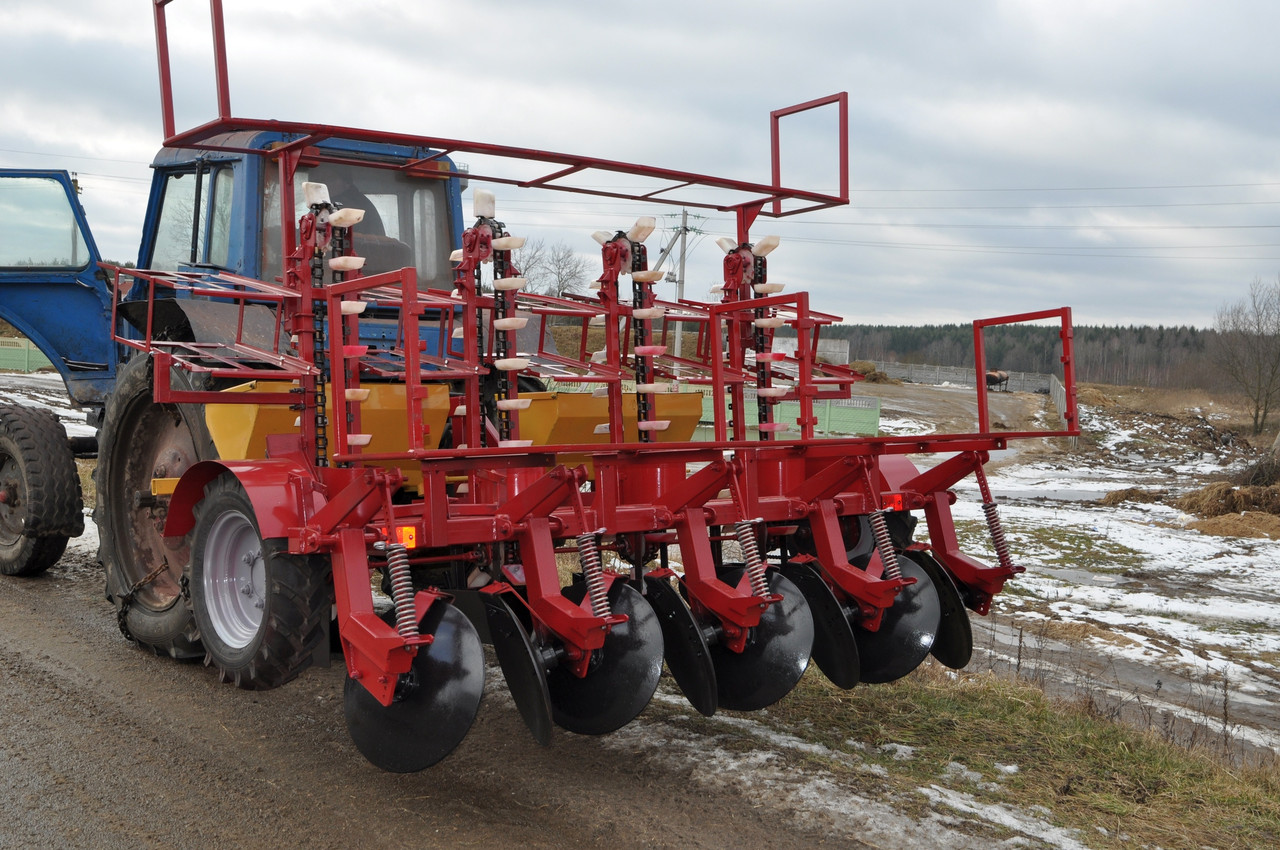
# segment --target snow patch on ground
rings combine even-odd
[[[86,411],[72,408],[66,394],[65,386],[60,376],[55,373],[40,373],[25,374],[0,374],[0,402],[52,411],[58,416],[70,436],[95,436],[96,430],[88,425]]]
[[[979,803],[971,795],[936,786],[920,790],[942,809],[952,809],[966,817],[958,818],[935,809],[921,818],[904,815],[887,802],[855,790],[829,772],[807,765],[802,772],[787,764],[788,755],[815,755],[855,767],[870,775],[888,775],[883,767],[863,763],[859,757],[782,733],[752,719],[717,715],[713,723],[726,732],[711,736],[682,729],[676,724],[650,722],[643,716],[617,732],[599,739],[603,746],[631,754],[639,752],[668,769],[688,773],[693,783],[714,789],[732,788],[749,797],[765,794],[800,825],[846,839],[885,848],[911,848],[920,847],[979,848],[1025,846],[1030,838],[1061,849],[1082,847],[1070,831],[1057,828],[1035,812],[1006,805]],[[971,834],[964,821],[977,820],[1015,832],[1018,836],[1002,842]],[[754,739],[749,749],[740,752],[730,745],[744,734]],[[684,705],[681,696],[659,692],[655,700]],[[891,749],[910,757],[911,747],[889,744],[881,750]]]
[[[1052,846],[1072,850],[1086,850],[1087,845],[1080,841],[1078,831],[1057,827],[1027,811],[1022,811],[1006,805],[981,802],[968,793],[932,784],[919,792],[935,804],[947,806],[1005,828],[1040,840]]]

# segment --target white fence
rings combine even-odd
[[[975,370],[971,367],[960,367],[925,364],[909,364],[880,361],[873,361],[875,368],[892,378],[915,383],[936,384],[948,384],[975,387]],[[1009,376],[1007,387],[1008,391],[1046,393],[1050,392],[1050,381],[1052,376],[1042,373],[1008,372]]]
[[[1059,416],[1063,420],[1064,428],[1067,424],[1066,417],[1067,401],[1065,387],[1056,376],[1051,376],[1050,396]],[[1070,444],[1073,449],[1077,447],[1078,441],[1077,436],[1070,438]]]

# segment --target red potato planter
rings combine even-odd
[[[268,197],[252,250],[279,263],[252,275],[194,260],[173,270],[108,269],[111,339],[132,356],[117,403],[108,401],[99,487],[108,569],[125,633],[159,652],[205,659],[226,680],[246,689],[280,687],[340,646],[347,674],[343,708],[355,747],[376,766],[399,773],[423,769],[449,754],[471,728],[484,690],[484,643],[492,643],[518,710],[540,743],[556,728],[604,735],[635,719],[655,692],[663,663],[697,711],[758,710],[785,698],[813,662],[839,687],[897,680],[930,656],[959,669],[973,650],[967,611],[982,614],[1016,573],[982,467],[1013,439],[1077,434],[1069,308],[975,321],[978,431],[922,437],[819,438],[814,403],[848,396],[859,375],[816,358],[820,330],[837,320],[767,278],[778,238],[751,236],[755,221],[848,203],[847,98],[843,93],[773,113],[774,180],[758,184],[587,157],[434,137],[231,117],[220,2],[213,1],[218,118],[181,134],[174,128],[164,1],[155,5],[167,150],[224,161],[253,198]],[[602,269],[590,295],[559,298],[528,293],[512,255],[524,241],[507,230],[485,185],[511,185],[732,211],[738,233],[722,240],[724,277],[714,302],[658,299],[645,245],[653,220],[596,235]],[[1059,321],[1068,412],[1062,432],[990,432],[982,332],[992,325],[1047,319]],[[785,187],[778,170],[778,122],[795,111],[839,110],[839,192],[833,195]],[[29,573],[46,561],[11,547],[57,549],[57,535],[23,536],[19,504],[43,492],[29,483],[36,464],[17,419],[0,418],[0,541]],[[999,562],[988,566],[960,552],[951,516],[952,486],[976,475]],[[393,229],[433,196],[446,223],[434,235],[438,266],[421,263],[423,230]],[[642,195],[592,188],[587,174],[630,175],[662,188]],[[461,221],[459,154],[487,163],[469,173],[475,211]],[[798,338],[794,355],[776,350],[773,337],[785,328]],[[945,453],[946,459],[922,472],[905,455]],[[342,174],[375,188],[357,206]],[[577,335],[576,351],[551,343],[552,326]],[[697,333],[691,351],[668,344],[679,333]],[[915,539],[919,517],[927,522],[928,543]]]

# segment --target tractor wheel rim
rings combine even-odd
[[[155,575],[133,591],[132,604],[157,611],[168,610],[181,596],[182,567],[189,562],[191,555],[187,540],[174,541],[164,537],[162,531],[165,513],[163,504],[135,504],[136,493],[149,493],[153,478],[178,478],[199,459],[190,429],[184,420],[175,420],[171,411],[152,403],[148,392],[136,398],[121,415],[118,437],[105,449],[111,456],[112,475],[106,482],[107,493],[98,496],[116,506],[105,514],[111,526],[108,537],[112,560],[118,565],[125,588]],[[155,574],[156,568],[167,561],[170,567]]]
[[[260,630],[265,614],[265,564],[261,540],[251,520],[239,511],[226,511],[211,524],[206,540],[202,586],[211,625],[220,640],[233,649],[247,647]]]

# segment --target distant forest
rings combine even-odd
[[[1211,387],[1218,383],[1210,357],[1216,332],[1189,327],[1110,326],[1074,328],[1074,347],[1078,381],[1171,388]],[[837,325],[822,329],[821,339],[849,339],[851,360],[878,360],[958,366],[973,366],[973,333],[971,325],[892,326]],[[1058,373],[1061,347],[1056,326],[1011,325],[984,329],[987,366],[994,370]]]

